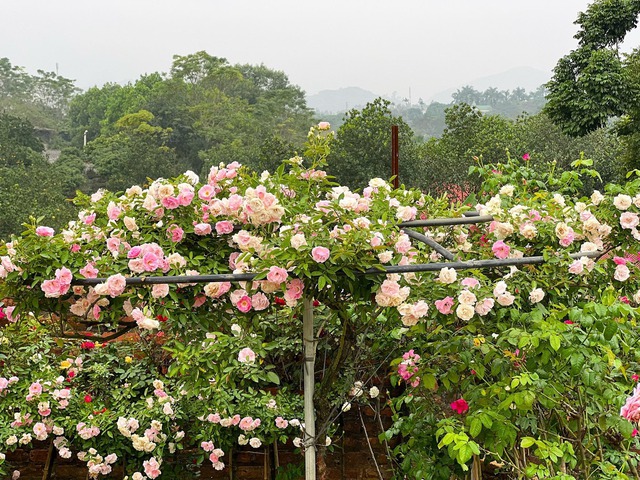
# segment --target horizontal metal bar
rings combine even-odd
[[[449,226],[465,224],[472,224],[490,222],[494,220],[493,216],[489,215],[476,215],[478,216],[473,216],[457,218],[438,218],[422,220],[417,220],[405,222],[398,224],[399,227],[416,227],[439,226]]]
[[[452,268],[458,270],[475,269],[545,263],[544,256],[536,256],[522,258],[478,260],[456,262],[438,262],[423,264],[396,266],[390,266],[383,269],[372,269],[359,273],[363,275],[382,275],[398,273],[407,273],[433,271],[438,271],[443,268]],[[231,282],[252,281],[259,274],[249,273],[243,274],[222,274],[187,276],[166,276],[132,277],[126,278],[127,285],[143,285],[189,283]],[[106,282],[107,278],[94,278],[92,279],[76,279],[72,280],[72,285],[94,285]],[[594,258],[600,256],[603,252],[571,253],[570,257],[575,259],[583,257]]]
[[[437,252],[445,258],[449,260],[455,260],[454,254],[449,251],[441,245],[431,238],[427,236],[414,231],[404,227],[403,231],[410,237],[419,241],[421,241],[433,248]]]
[[[452,268],[457,270],[478,269],[494,268],[498,267],[537,264],[545,263],[544,256],[534,256],[528,257],[505,259],[476,260],[457,262],[437,262],[425,264],[394,266],[387,267],[383,270],[370,269],[365,272],[367,274],[382,274],[405,273],[419,272],[438,271],[444,268]],[[583,257],[595,258],[602,254],[602,252],[590,252],[588,253],[580,253],[570,254],[570,257],[575,259]]]

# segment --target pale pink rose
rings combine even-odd
[[[251,298],[247,295],[245,295],[238,300],[236,304],[236,308],[243,313],[246,313],[251,310],[252,306]]]
[[[172,241],[176,243],[181,241],[184,235],[184,230],[177,225],[175,224],[170,225],[167,230],[167,235],[171,240]]]
[[[218,221],[215,226],[216,232],[220,235],[228,234],[233,232],[234,228],[234,226],[232,222],[228,221]]]
[[[480,286],[480,282],[476,279],[472,277],[466,277],[460,282],[462,286],[473,289],[474,288],[476,288]]]
[[[231,282],[213,282],[206,285],[204,289],[205,295],[212,298],[218,298],[226,293],[230,290],[231,286]]]
[[[280,416],[278,416],[275,420],[275,424],[277,428],[284,429],[288,427],[289,423],[286,419],[284,419]]]
[[[122,212],[122,211],[114,202],[110,202],[108,205],[107,210],[107,215],[110,220],[115,220],[119,217]]]
[[[397,253],[405,254],[409,252],[411,248],[411,243],[409,237],[404,234],[399,237],[394,246]]]
[[[573,262],[568,269],[569,273],[575,274],[579,274],[583,273],[584,268],[584,264],[578,259]]]
[[[381,236],[374,235],[369,242],[371,246],[375,248],[380,246],[383,244],[383,240],[379,237]]]
[[[41,422],[39,422],[34,425],[33,430],[37,440],[41,441],[46,440],[47,436],[48,438],[47,428],[45,424]]]
[[[116,274],[108,277],[106,283],[109,296],[113,298],[118,296],[123,293],[126,287],[126,278],[120,274]]]
[[[515,299],[513,295],[508,292],[502,294],[500,294],[496,297],[496,301],[502,306],[508,306],[512,305]]]
[[[150,479],[154,479],[161,475],[160,465],[159,462],[154,458],[156,457],[152,457],[148,461],[144,461],[143,464],[145,473]]]
[[[620,217],[620,224],[623,229],[631,229],[638,226],[640,222],[637,214],[630,212],[623,212]]]
[[[510,251],[510,247],[501,240],[499,240],[494,243],[492,247],[492,250],[495,256],[500,259],[504,259],[508,258]]]
[[[38,226],[35,231],[36,235],[43,237],[51,237],[53,236],[55,232],[53,228],[48,227],[44,226]]]
[[[169,292],[169,285],[167,284],[155,284],[152,288],[152,294],[153,298],[162,298],[167,296]]]
[[[531,303],[539,303],[544,298],[545,294],[545,292],[540,288],[536,288],[530,292],[529,299]]]
[[[629,268],[625,265],[620,264],[622,265],[617,265],[617,266],[614,273],[614,279],[620,281],[625,281],[629,278],[630,274],[630,272]]]
[[[502,281],[497,282],[494,288],[493,292],[494,296],[499,296],[497,295],[504,294],[507,290],[507,286],[506,282]]]
[[[194,225],[194,233],[198,235],[207,235],[211,233],[212,232],[212,228],[210,224],[206,223],[199,223]]]
[[[271,266],[268,273],[266,277],[268,281],[273,283],[279,285],[284,282],[285,282],[288,277],[288,273],[286,269],[276,266]]]
[[[625,404],[620,411],[620,415],[624,418],[633,423],[638,423],[640,420],[640,383],[634,390],[632,395],[626,400]]]
[[[317,127],[319,131],[320,130],[328,130],[330,129],[330,125],[329,122],[323,121],[321,122],[319,122]]]
[[[238,355],[238,361],[242,363],[251,363],[251,364],[255,362],[256,356],[255,352],[250,348],[246,347],[241,350]]]
[[[35,382],[30,385],[29,390],[29,395],[34,396],[38,396],[42,393],[43,389],[41,384],[39,382]]]
[[[253,418],[251,417],[243,417],[238,425],[241,430],[246,431],[250,431],[254,429],[253,422]]]
[[[292,281],[288,282],[286,291],[286,295],[293,300],[297,300],[302,296],[304,288],[304,282],[300,279],[293,279]]]
[[[171,196],[169,196],[162,199],[161,202],[164,207],[171,210],[179,207],[180,203],[177,197]]]
[[[302,246],[306,246],[307,244],[306,239],[304,234],[300,233],[296,234],[291,237],[291,245],[294,249],[299,250]]]
[[[457,272],[452,268],[443,267],[439,272],[438,281],[445,284],[450,284],[456,281],[457,277]]]
[[[385,295],[391,297],[397,296],[400,290],[400,285],[395,281],[387,279],[382,284],[380,288],[381,292]]]
[[[396,218],[401,221],[410,221],[415,219],[417,211],[416,207],[401,206],[397,208]]]
[[[448,314],[452,313],[452,308],[454,301],[452,297],[448,296],[443,299],[434,301],[436,307],[438,311],[442,314],[448,315]]]
[[[121,239],[117,237],[111,237],[106,241],[107,249],[111,252],[117,254],[121,243]]]
[[[141,273],[145,271],[145,266],[143,260],[140,258],[135,258],[137,259],[132,259],[128,261],[128,266],[131,271],[135,273]]]
[[[313,260],[319,263],[323,263],[328,259],[330,255],[330,251],[328,248],[319,246],[320,247],[315,247],[313,248],[311,253]]]
[[[190,205],[194,197],[194,192],[186,189],[182,191],[181,191],[178,196],[177,198],[178,202],[181,206],[186,206]]]
[[[493,298],[484,298],[482,301],[477,303],[475,307],[475,311],[481,316],[484,316],[488,314],[494,306],[495,302]]]
[[[60,296],[61,284],[59,280],[55,279],[46,280],[41,284],[41,288],[47,298],[55,298]]]
[[[96,218],[96,213],[92,213],[92,214],[86,216],[82,219],[85,224],[88,225],[92,225],[94,222]]]
[[[206,201],[210,200],[214,195],[215,197],[216,192],[215,188],[211,185],[207,184],[200,188],[198,192],[198,195],[201,200]]]
[[[152,252],[149,252],[143,255],[142,261],[144,270],[149,272],[157,270],[162,264],[162,259]]]
[[[269,301],[267,297],[264,293],[258,292],[251,297],[251,303],[254,310],[259,311],[266,309],[269,305]]]

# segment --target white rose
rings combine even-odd
[[[249,443],[252,448],[259,448],[262,444],[261,440],[255,437],[254,437],[249,440]]]
[[[466,321],[470,320],[473,316],[475,312],[473,307],[472,305],[464,304],[459,304],[456,310],[456,315],[461,319]]]
[[[614,206],[620,210],[626,210],[631,206],[632,202],[632,198],[628,195],[623,194],[619,194],[614,198],[613,202]]]
[[[380,393],[378,387],[374,386],[372,387],[371,387],[369,391],[369,395],[371,398],[375,398],[378,397],[379,393]]]
[[[605,197],[597,190],[595,190],[590,197],[592,204],[596,206],[600,204],[601,202]]]
[[[515,187],[512,185],[506,185],[502,187],[499,192],[502,196],[503,195],[511,197],[513,196]]]
[[[445,284],[450,284],[456,281],[457,277],[457,275],[456,271],[452,268],[443,267],[440,271],[438,279],[441,282]]]
[[[538,303],[543,299],[545,295],[544,291],[540,288],[536,288],[530,292],[529,298],[532,304],[533,303]]]

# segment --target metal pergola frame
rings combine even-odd
[[[517,258],[462,261],[455,260],[455,255],[430,237],[409,229],[413,227],[433,227],[483,223],[493,221],[493,217],[488,215],[480,215],[476,212],[466,212],[462,218],[438,218],[405,222],[398,224],[398,228],[402,230],[410,237],[428,245],[449,261],[399,266],[391,266],[380,269],[370,269],[360,273],[360,275],[381,275],[426,272],[438,271],[445,267],[457,270],[484,269],[545,263],[545,256],[536,256]],[[316,342],[314,335],[314,322],[313,299],[306,293],[303,297],[303,327],[304,379],[304,424],[305,480],[316,480],[316,461],[315,414],[314,403]],[[126,284],[132,286],[185,283],[234,282],[253,281],[258,274],[252,273],[242,274],[221,274],[201,275],[132,277],[126,278]],[[71,284],[89,286],[105,282],[107,278],[95,278],[91,279],[74,279]],[[571,259],[584,257],[597,258],[604,252],[597,251],[570,254]]]

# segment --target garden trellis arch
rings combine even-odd
[[[487,223],[495,220],[489,215],[480,215],[476,212],[466,212],[462,218],[437,218],[399,223],[397,227],[410,237],[426,244],[448,261],[387,267],[380,269],[370,269],[361,273],[361,275],[380,275],[438,271],[445,267],[457,270],[486,269],[524,265],[541,264],[546,261],[544,256],[534,256],[517,258],[457,261],[455,255],[430,237],[411,228],[442,227],[469,224]],[[303,298],[304,407],[305,480],[316,480],[316,439],[314,398],[315,380],[315,357],[317,340],[314,335],[313,299],[306,293]],[[127,286],[141,286],[159,284],[226,282],[237,282],[252,281],[258,274],[244,273],[242,274],[219,274],[183,276],[156,276],[130,277],[126,279]],[[73,285],[93,286],[105,282],[106,278],[73,279]],[[571,258],[589,257],[594,258],[601,256],[602,251],[569,254]]]

